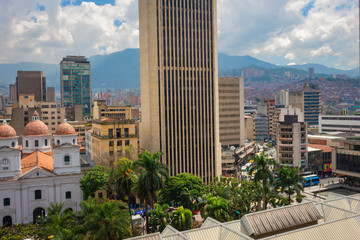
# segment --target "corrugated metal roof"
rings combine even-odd
[[[293,227],[304,224],[313,222],[323,218],[322,214],[319,211],[315,206],[314,203],[309,202],[307,203],[299,204],[291,206],[283,207],[254,213],[245,215],[241,220],[246,227],[249,236],[255,235],[255,236],[269,233]]]
[[[216,220],[210,217],[208,217],[204,222],[202,226],[200,227],[202,228],[207,227],[216,226],[220,224],[221,223]]]
[[[162,239],[160,233],[155,233],[153,234],[149,234],[136,237],[132,238],[127,239],[129,240],[160,240]]]
[[[163,231],[162,230],[161,236],[163,237],[179,233],[179,231],[174,228],[170,225],[167,225]]]
[[[349,240],[360,239],[360,220],[359,216],[349,218],[335,221],[313,226],[278,235],[267,238],[265,239],[282,240],[301,240],[308,239],[325,240],[334,239]]]

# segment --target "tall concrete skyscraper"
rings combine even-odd
[[[162,159],[169,167],[170,175],[175,175],[182,172],[192,173],[200,177],[206,182],[210,181],[221,173],[221,161],[219,135],[218,81],[217,58],[217,23],[216,0],[139,0],[140,57],[141,96],[142,108],[140,131],[140,148],[149,150],[153,152],[161,150],[164,154]]]
[[[67,56],[63,58],[60,64],[61,97],[62,106],[67,108],[67,112],[66,116],[68,120],[75,120],[76,111],[78,111],[78,109],[82,109],[82,113],[79,113],[79,115],[84,116],[90,116],[91,108],[91,85],[90,62],[83,56]]]

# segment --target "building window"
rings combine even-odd
[[[108,129],[108,134],[109,138],[112,138],[113,136],[113,129]]]
[[[66,195],[66,199],[71,199],[71,193],[72,192],[68,191],[64,194]]]
[[[10,206],[10,198],[4,198],[3,202],[4,206]]]
[[[12,142],[11,146],[14,147],[15,147],[15,142]]]
[[[42,195],[41,190],[35,190],[35,200],[41,199],[42,197]]]
[[[69,164],[70,166],[70,156],[65,156],[64,159],[64,165],[68,166]]]
[[[44,143],[45,141],[45,146],[49,145],[48,144],[48,140],[46,138],[45,140]]]
[[[125,133],[125,137],[129,137],[129,129],[127,128],[124,129]]]
[[[35,140],[35,147],[38,147],[39,145],[39,141],[37,140]]]
[[[60,145],[60,140],[57,140],[57,145]]]
[[[109,141],[109,146],[114,146],[114,142],[113,141]]]
[[[122,146],[122,141],[117,141],[117,146]]]
[[[75,139],[73,139],[73,144],[75,144]]]
[[[98,197],[101,198],[103,197],[103,193],[98,193]]]
[[[125,140],[125,144],[126,146],[130,145],[130,140]]]
[[[116,137],[119,138],[121,137],[121,129],[116,129]]]
[[[25,146],[28,147],[28,140],[25,141]]]

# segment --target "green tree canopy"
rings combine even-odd
[[[168,211],[167,210],[169,209],[169,205],[167,204],[161,205],[156,203],[155,205],[155,209],[148,212],[150,218],[149,222],[150,228],[150,232],[153,233],[157,231],[158,229],[161,233],[163,231],[170,221],[170,215]]]
[[[193,221],[192,218],[192,212],[188,209],[182,208],[184,207],[179,207],[178,209],[172,212],[171,219],[172,219],[171,226],[180,231],[188,230],[192,228]]]
[[[87,213],[83,219],[83,224],[86,231],[86,235],[85,239],[103,240],[108,240],[125,239],[131,237],[132,235],[130,227],[130,223],[131,219],[128,213],[128,208],[126,204],[120,201],[114,200],[106,200],[105,202],[101,202],[97,203],[95,208],[87,206],[86,207],[87,203],[83,202],[81,206],[87,209]],[[91,206],[93,206],[93,201],[90,197]]]
[[[204,204],[202,209],[201,210],[201,214],[204,219],[208,217],[210,217],[217,220],[221,222],[225,222],[230,220],[229,210],[228,201],[225,199],[220,197],[216,197],[212,194],[210,194],[206,197],[206,201]]]
[[[80,179],[81,188],[82,190],[84,195],[84,199],[86,199],[90,196],[94,194],[97,190],[104,188],[109,182],[109,174],[106,167],[98,165],[96,165],[92,170],[86,173],[84,177]]]
[[[262,184],[263,190],[263,209],[266,210],[268,201],[268,197],[270,190],[270,184],[272,184],[274,179],[272,173],[270,169],[270,166],[275,166],[276,164],[275,160],[270,158],[265,158],[264,152],[259,155],[261,156],[256,156],[253,158],[254,162],[252,167],[250,168],[249,173],[250,175],[254,174],[254,178],[255,182],[259,182]]]
[[[170,177],[165,181],[165,185],[163,189],[160,191],[159,196],[159,202],[164,203],[170,203],[174,201],[177,204],[182,205],[181,193],[183,192],[185,188],[189,191],[196,190],[198,191],[201,196],[205,191],[206,187],[207,186],[203,183],[202,179],[189,173],[181,173],[176,176]]]
[[[82,230],[82,226],[76,224],[76,220],[74,216],[73,211],[69,209],[63,209],[63,203],[60,204],[51,202],[49,207],[47,209],[48,214],[43,220],[42,222],[44,226],[41,231],[44,236],[53,236],[53,239],[64,240],[83,239],[83,235],[81,234]]]
[[[288,204],[291,204],[291,195],[295,193],[296,193],[300,196],[301,196],[301,192],[303,189],[301,182],[303,178],[302,177],[298,175],[299,169],[297,168],[292,168],[288,166],[283,166],[283,167],[277,170],[278,178],[277,182],[276,182],[275,186],[277,189],[281,187],[281,192],[285,192],[288,196]]]
[[[145,204],[146,218],[147,231],[149,234],[148,213],[147,215],[148,203],[152,207],[158,191],[164,187],[164,180],[168,178],[168,169],[167,165],[162,163],[161,160],[162,153],[158,152],[151,154],[148,150],[143,153],[139,154],[139,159],[134,162],[134,166],[138,173],[138,177],[133,189],[136,194],[139,198],[144,200]]]

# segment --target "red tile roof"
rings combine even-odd
[[[36,151],[25,157],[21,159],[22,174],[25,173],[33,168],[37,166],[41,168],[49,171],[53,171],[53,156],[43,153],[39,151]]]
[[[332,147],[326,145],[312,144],[308,144],[308,148],[309,147],[320,149],[324,152],[322,153],[327,153],[332,151]]]

